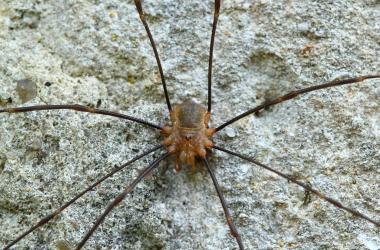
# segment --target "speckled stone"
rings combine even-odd
[[[157,68],[145,31],[131,0],[70,1],[2,0],[0,4],[0,97],[2,108],[38,104],[82,104],[120,112],[161,124],[168,123],[168,115]],[[380,72],[380,5],[378,0],[347,1],[225,0],[222,5],[215,46],[213,105],[212,125],[216,126],[251,107],[292,90],[336,79]],[[225,129],[213,139],[217,144],[250,156],[310,184],[315,188],[376,220],[380,221],[380,79],[357,84],[310,93],[271,108],[257,116],[250,116],[232,125],[233,137]],[[21,114],[0,114],[0,247],[12,239],[116,166],[159,143],[159,133],[153,129],[114,118],[69,111],[46,111]],[[379,229],[311,195],[311,203],[304,204],[304,190],[251,164],[220,152],[213,152],[211,162],[247,249],[380,249]],[[207,171],[199,164],[200,171],[194,175],[184,172],[176,174],[171,170],[162,176],[159,171],[139,185],[131,195],[109,215],[86,245],[84,249],[237,249],[237,245],[226,224],[221,206]],[[143,5],[162,60],[172,104],[189,98],[207,104],[207,67],[213,3],[208,1],[145,0]],[[56,249],[63,246],[75,246],[110,201],[151,161],[164,152],[157,152],[133,165],[89,193],[50,223],[19,242],[14,249]],[[28,79],[37,85],[37,95],[23,105],[16,89],[18,79]],[[174,166],[169,159],[161,166]]]

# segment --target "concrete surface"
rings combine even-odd
[[[1,0],[0,8],[0,108],[37,104],[78,103],[121,112],[161,124],[167,123],[168,116],[153,53],[132,1],[106,0],[88,1],[19,1]],[[239,0],[225,0],[222,6],[215,47],[213,110],[212,125],[217,126],[227,119],[264,101],[295,89],[339,78],[380,72],[380,2],[376,0],[345,1]],[[267,110],[258,117],[251,116],[236,123],[216,136],[215,143],[248,155],[311,184],[315,188],[376,220],[380,221],[380,79],[359,84],[310,93]],[[160,136],[154,129],[113,118],[68,111],[47,111],[22,114],[0,114],[0,242],[2,246],[33,225],[42,217],[68,200],[106,172],[159,142]],[[247,249],[380,249],[379,229],[313,196],[310,203],[303,205],[304,190],[251,164],[215,151],[211,160]],[[84,249],[237,249],[236,243],[229,233],[220,204],[209,177],[200,165],[201,171],[194,175],[184,172],[175,175],[171,170],[161,177],[159,171],[143,183],[118,207],[108,216]],[[163,64],[173,104],[190,97],[206,105],[207,65],[213,3],[208,1],[147,0],[143,3]],[[151,155],[108,181],[73,205],[52,222],[23,239],[14,249],[66,249],[77,244],[109,201],[152,159]],[[20,88],[20,83],[27,84],[25,93]],[[161,165],[173,166],[170,160]]]

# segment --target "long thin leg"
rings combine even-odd
[[[73,110],[81,112],[85,112],[104,115],[111,116],[131,121],[146,125],[153,128],[161,130],[163,128],[160,126],[152,123],[141,119],[126,115],[125,115],[115,112],[103,110],[92,108],[80,105],[75,104],[73,105],[41,105],[21,107],[11,108],[0,109],[0,113],[15,113],[35,111],[48,110]]]
[[[376,78],[380,78],[380,74],[375,75],[369,75],[353,78],[342,80],[336,80],[326,83],[298,90],[292,91],[282,96],[269,101],[264,103],[241,114],[229,120],[216,128],[216,132],[233,123],[253,113],[256,113],[268,107],[294,98],[301,94],[307,93],[316,90],[337,86],[354,83],[361,82],[367,79]]]
[[[151,149],[146,151],[139,155],[135,157],[121,166],[117,167],[106,175],[81,192],[76,196],[56,210],[42,219],[34,226],[29,229],[7,245],[4,249],[5,250],[9,249],[11,247],[19,241],[31,233],[38,228],[44,225],[59,214],[86,193],[92,190],[102,182],[129,165],[145,156],[163,147],[162,145],[158,145]]]
[[[332,204],[337,207],[346,211],[371,223],[377,226],[378,227],[380,227],[380,222],[374,220],[356,210],[347,207],[342,204],[338,201],[322,194],[308,185],[301,182],[297,180],[289,175],[282,173],[277,170],[274,169],[251,158],[235,152],[216,146],[213,147],[213,148],[238,157],[245,160],[255,164],[272,172],[300,186],[306,190],[312,193],[313,193],[322,199]]]
[[[207,158],[204,158],[203,160],[211,177],[221,203],[223,208],[226,219],[230,229],[231,233],[236,239],[240,250],[243,250],[244,248],[240,235],[235,225],[234,224],[233,220],[228,208],[227,203],[220,189],[220,187],[216,178],[212,170],[209,165]]]
[[[145,17],[143,9],[140,0],[134,0],[135,4],[141,20],[143,24],[149,38],[154,54],[158,67],[161,78],[162,84],[167,105],[169,112],[172,110],[168,93],[167,89],[164,75],[161,63],[156,47],[153,37],[151,33],[148,25],[145,19]]]
[[[95,223],[92,227],[83,238],[76,248],[77,250],[81,249],[94,232],[99,226],[110,212],[115,207],[125,198],[127,194],[129,194],[140,181],[146,176],[151,173],[151,171],[155,169],[161,161],[169,156],[169,153],[166,153],[159,158],[152,162],[149,166],[145,168],[131,184],[125,188],[123,192],[116,197],[107,207],[103,213],[99,216]]]
[[[220,0],[215,0],[214,15],[213,21],[212,32],[210,43],[209,61],[208,70],[208,112],[211,112],[212,88],[212,72],[213,54],[214,42],[217,24],[220,10]]]

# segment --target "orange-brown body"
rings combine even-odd
[[[181,104],[175,105],[170,114],[170,118],[173,126],[165,126],[162,130],[163,135],[166,137],[163,144],[169,152],[176,156],[175,170],[179,171],[182,164],[187,164],[192,166],[192,170],[195,171],[195,157],[205,158],[207,151],[205,150],[212,148],[213,143],[209,138],[215,133],[215,129],[208,128],[208,124],[210,119],[210,113],[201,105],[189,100],[187,100]]]

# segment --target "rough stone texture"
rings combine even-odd
[[[148,40],[132,1],[103,0],[93,1],[21,1],[1,0],[0,5],[0,104],[4,107],[21,106],[21,100],[16,90],[17,80],[28,79],[37,85],[37,96],[23,105],[41,104],[78,103],[118,111],[161,124],[167,122],[167,113],[158,72]],[[213,108],[213,125],[218,125],[238,113],[285,92],[338,78],[380,72],[380,4],[379,0],[339,1],[315,1],[225,0],[222,4],[215,49]],[[251,116],[236,123],[214,138],[217,143],[250,156],[310,183],[314,187],[379,221],[380,217],[380,80],[371,80],[364,83],[310,93],[267,110],[258,117]],[[149,148],[161,139],[153,129],[112,118],[68,111],[45,111],[22,114],[0,114],[0,242],[1,246],[37,222],[41,217],[71,198],[114,166]],[[302,189],[272,174],[220,152],[215,152],[211,160],[247,249],[380,249],[379,229],[313,196],[309,204],[303,205],[304,193]],[[85,249],[237,249],[236,243],[229,233],[218,198],[207,173],[203,170],[194,175],[169,171],[162,177],[158,173],[138,186],[134,192],[110,214],[88,243]],[[212,1],[145,0],[143,5],[161,56],[173,104],[190,97],[205,104],[206,94],[208,49],[211,30]],[[15,249],[54,249],[63,243],[75,246],[107,204],[153,157],[148,157],[102,185],[66,210],[58,218],[21,241]],[[169,160],[165,165],[173,166]]]

